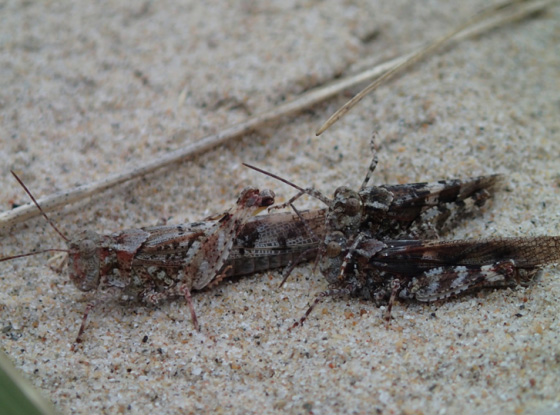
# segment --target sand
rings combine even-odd
[[[495,290],[434,304],[397,304],[389,330],[384,326],[381,309],[357,299],[329,299],[320,305],[302,328],[286,331],[327,283],[308,266],[299,267],[282,290],[278,271],[255,275],[193,295],[203,331],[195,333],[184,301],[171,301],[154,308],[110,301],[92,312],[80,349],[69,351],[89,297],[75,289],[65,274],[50,269],[46,255],[0,264],[0,342],[18,369],[65,414],[106,413],[144,414],[371,413],[551,414],[560,412],[560,269],[548,266],[533,287],[510,290]],[[83,184],[140,164],[273,107],[335,76],[353,72],[365,61],[383,61],[440,35],[483,6],[485,2],[406,1],[238,2],[129,2],[118,1],[85,3],[7,2],[0,7],[0,211],[29,200],[8,172],[14,168],[37,197]],[[301,115],[285,119],[199,157],[149,175],[52,214],[52,218],[68,236],[87,229],[102,233],[157,224],[195,221],[230,208],[240,190],[247,185],[274,188],[280,202],[294,194],[290,188],[240,166],[245,161],[275,171],[303,186],[313,186],[329,195],[340,184],[358,187],[371,160],[370,137],[377,130],[380,160],[374,183],[403,183],[495,173],[505,174],[506,182],[480,216],[458,227],[448,238],[560,234],[560,70],[560,6],[539,17],[493,31],[432,57],[370,96],[318,140],[313,133],[350,95],[340,96]],[[64,244],[41,217],[4,231],[0,237],[0,256]],[[305,198],[298,207],[320,206],[316,201]]]

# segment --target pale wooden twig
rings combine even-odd
[[[556,0],[535,1],[529,0],[516,0],[502,3],[487,8],[477,13],[460,25],[444,36],[409,54],[393,60],[386,71],[366,87],[340,108],[317,130],[316,135],[320,135],[341,118],[353,107],[359,103],[365,96],[387,81],[398,73],[410,67],[422,59],[428,56],[451,41],[458,40],[471,35],[475,32],[486,31],[508,22],[520,19],[541,10]],[[482,22],[490,18],[495,17],[496,13],[507,11],[511,7],[517,6],[521,3],[521,7],[511,12],[507,16],[503,16],[484,23]],[[485,27],[472,27],[482,23]]]
[[[378,65],[359,74],[353,75],[309,91],[292,101],[281,105],[272,110],[256,116],[226,129],[219,133],[204,138],[192,144],[178,149],[147,163],[141,167],[133,168],[127,171],[111,175],[99,181],[80,186],[43,197],[38,200],[44,211],[51,211],[57,208],[93,195],[130,180],[141,177],[158,169],[191,158],[264,125],[278,120],[283,117],[298,113],[361,83],[377,78],[384,73],[395,72],[395,68],[402,69],[404,63],[414,57],[418,52],[413,52]],[[485,25],[460,31],[453,36],[450,40],[458,41],[471,36],[479,35],[484,32],[512,21],[521,19],[544,8],[554,0],[546,1],[533,1],[516,13],[503,17],[499,17]],[[33,204],[29,203],[0,214],[0,230],[41,214]],[[493,7],[494,12],[500,11],[498,7]],[[377,87],[380,83],[379,79],[375,83]]]

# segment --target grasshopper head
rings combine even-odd
[[[246,208],[253,209],[255,215],[264,209],[274,204],[275,199],[275,195],[273,191],[268,189],[263,189],[261,192],[259,189],[255,188],[248,187],[248,188],[243,189],[237,201],[237,205]]]
[[[355,233],[362,222],[363,208],[362,200],[359,193],[345,186],[340,186],[335,192],[333,200],[330,207],[327,220],[331,229],[341,231],[345,234],[351,235],[351,234]]]
[[[347,239],[343,233],[339,231],[335,231],[327,234],[324,241],[325,245],[325,249],[324,258],[319,263],[320,270],[323,275],[330,284],[340,283],[339,278],[343,261],[347,250]]]
[[[69,255],[69,265],[70,279],[77,288],[82,291],[90,291],[97,288],[100,282],[100,259],[102,252],[102,248],[103,236],[91,231],[86,231],[79,237],[73,240],[68,243]]]

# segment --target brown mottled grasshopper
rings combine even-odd
[[[86,292],[116,291],[122,298],[134,298],[144,302],[154,304],[171,297],[182,296],[186,299],[195,328],[199,328],[191,297],[191,290],[199,290],[212,283],[216,283],[232,272],[234,265],[227,262],[237,237],[251,217],[274,203],[274,193],[269,190],[260,191],[254,188],[247,188],[242,191],[232,212],[226,212],[216,221],[125,230],[111,235],[101,235],[88,230],[70,241],[43,213],[50,224],[67,243],[67,249],[50,249],[42,251],[63,251],[68,253],[70,279],[79,290]],[[88,314],[102,299],[98,296],[86,307],[76,342],[80,342]],[[14,174],[38,208],[42,209],[20,179]],[[38,253],[39,252],[0,259],[4,261]],[[252,250],[249,238],[245,249]],[[258,236],[253,238],[259,247]]]

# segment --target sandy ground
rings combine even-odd
[[[89,296],[77,291],[64,274],[49,269],[46,255],[0,264],[0,344],[18,368],[64,413],[220,413],[235,414],[268,413],[484,413],[551,414],[560,412],[560,269],[549,266],[536,284],[527,289],[491,291],[438,304],[398,304],[390,329],[385,329],[379,308],[355,299],[325,300],[302,328],[286,331],[327,283],[307,266],[300,268],[281,291],[276,288],[281,278],[277,272],[251,276],[193,296],[203,331],[195,333],[184,301],[169,302],[155,308],[112,302],[92,313],[81,349],[69,351]],[[339,74],[349,73],[368,57],[380,61],[406,51],[447,31],[486,2],[344,1],[263,2],[219,1],[213,7],[197,2],[113,2],[3,2],[0,7],[0,211],[29,200],[8,172],[14,168],[37,196],[93,181],[142,163],[276,105]],[[374,183],[400,183],[495,173],[506,174],[506,182],[482,216],[463,225],[448,237],[560,235],[560,23],[560,6],[537,18],[493,31],[425,61],[370,97],[318,140],[312,132],[348,97],[340,97],[197,158],[124,185],[51,215],[68,236],[85,229],[106,232],[155,224],[164,218],[170,223],[194,221],[229,208],[243,186],[274,187],[281,201],[293,194],[289,188],[240,166],[242,162],[254,163],[329,194],[339,185],[359,186],[371,157],[369,140],[373,131],[379,131],[379,164]],[[64,244],[40,217],[2,232],[0,256]],[[318,206],[314,200],[304,200],[299,207]]]

